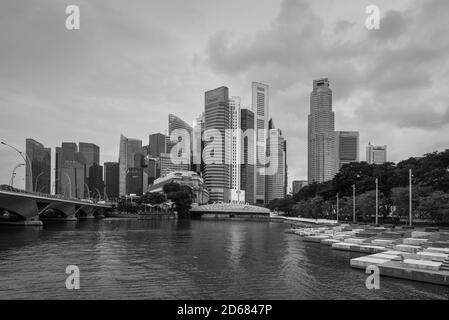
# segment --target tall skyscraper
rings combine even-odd
[[[202,138],[205,128],[205,116],[203,111],[197,118],[194,122],[193,130],[192,153],[192,166],[191,170],[196,172],[202,176],[204,171],[204,162],[202,158],[202,153],[205,144]]]
[[[119,196],[119,163],[117,162],[105,162],[104,165],[104,172],[105,192],[108,199],[111,200],[117,199]]]
[[[334,138],[335,146],[334,148],[335,156],[334,176],[340,170],[343,165],[348,163],[355,162],[359,162],[359,133],[355,131],[335,131]]]
[[[230,120],[231,130],[229,134],[230,144],[229,142],[228,151],[230,154],[230,189],[235,191],[231,192],[231,201],[245,201],[243,194],[245,193],[241,189],[241,171],[241,137],[241,98],[233,96],[229,101],[230,115]],[[237,199],[232,197],[233,194],[237,195]]]
[[[120,139],[119,164],[119,196],[123,196],[130,193],[126,193],[131,189],[137,189],[137,191],[142,190],[143,178],[142,173],[136,173],[136,170],[130,170],[133,169],[141,169],[141,157],[138,155],[143,156],[142,145],[142,141],[137,139],[130,139],[121,134]],[[140,182],[140,188],[129,188],[127,184],[132,182],[133,187],[138,184],[135,180],[137,175],[141,176],[142,178]],[[127,176],[129,175],[133,175],[128,180]],[[151,148],[151,140],[150,142],[150,150]]]
[[[377,146],[373,145],[369,142],[368,146],[366,148],[366,162],[370,164],[382,164],[386,162],[387,160],[387,146],[385,145],[381,146]]]
[[[51,148],[46,148],[40,143],[32,139],[26,139],[26,153],[27,157],[31,164],[31,168],[32,176],[30,172],[30,167],[29,163],[25,163],[26,173],[26,179],[25,183],[27,191],[32,191],[50,194],[51,190]]]
[[[256,158],[255,169],[256,169],[255,176],[255,193],[254,191],[255,202],[262,204],[266,203],[266,176],[265,172],[266,160],[266,148],[268,136],[269,103],[269,86],[261,83],[253,82],[252,85],[252,110],[255,116],[255,122],[256,138],[255,147],[256,149],[255,154]]]
[[[222,201],[227,202],[229,199],[230,173],[229,165],[230,161],[229,156],[229,152],[226,152],[227,147],[226,142],[226,131],[230,129],[229,91],[227,87],[220,87],[205,93],[205,147],[203,151],[205,162],[205,167],[204,178],[207,189],[208,188],[211,202],[215,202]]]
[[[255,122],[254,114],[251,110],[247,109],[241,109],[241,115],[240,119],[241,123],[241,128],[243,135],[241,140],[242,148],[242,157],[241,168],[240,189],[245,191],[245,201],[249,203],[255,203],[254,193],[255,189],[255,142],[254,126]]]
[[[182,161],[177,161],[181,159],[176,159],[174,162],[171,158],[171,154],[169,153],[162,153],[160,156],[160,177],[164,177],[169,174],[176,171],[189,171],[190,169],[190,165],[189,160],[190,159],[186,158]]]
[[[285,198],[285,150],[284,152],[285,145],[281,130],[279,129],[270,129],[270,135],[268,147],[269,161],[266,172],[267,174],[267,197],[266,202],[270,202],[271,200]]]
[[[329,86],[329,82],[327,78],[316,80],[313,81],[313,90],[310,96],[310,113],[308,117],[308,179],[309,183],[316,182],[320,183],[332,179],[334,172],[334,141],[333,141],[335,126],[334,112],[332,110],[332,92]]]
[[[157,158],[159,157],[161,153],[165,153],[166,151],[166,137],[165,135],[160,133],[155,133],[157,134],[151,134],[149,137],[149,155],[153,158]]]
[[[98,165],[95,161],[89,168],[89,174],[88,183],[90,194],[90,198],[99,199],[105,198],[104,197],[104,192],[103,171],[103,166]]]
[[[94,164],[99,165],[100,163],[100,148],[96,145],[92,143],[79,142],[79,152],[83,155],[85,162],[85,182],[89,187],[91,194],[95,191],[90,189],[90,186],[100,187],[102,185],[97,185],[98,180],[93,183],[90,182],[90,169]],[[88,191],[86,187],[85,192],[87,197],[91,197],[87,194]],[[98,174],[99,168],[95,168],[95,173]],[[96,181],[98,177],[95,177]]]
[[[167,149],[167,153],[177,152],[179,157],[184,157],[185,156],[189,158],[189,171],[190,169],[190,165],[192,161],[191,156],[192,158],[192,150],[193,128],[189,124],[180,118],[172,114],[169,114],[168,121],[169,137],[171,138],[175,134],[175,130],[184,132],[180,135],[178,135],[177,139],[172,142],[170,138],[170,148]],[[176,146],[178,147],[175,151],[171,149]],[[181,144],[181,139],[183,141]]]
[[[86,194],[86,181],[85,183],[86,161],[85,156],[78,151],[78,147],[76,143],[68,142],[63,142],[61,146],[56,148],[55,179],[56,193],[67,197],[84,198]]]

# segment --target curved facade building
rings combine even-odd
[[[182,152],[188,153],[189,155],[191,154],[192,142],[192,137],[193,131],[192,126],[191,126],[186,122],[180,118],[172,114],[169,114],[168,119],[168,124],[169,134],[170,138],[174,130],[181,129],[185,130],[188,132],[190,144],[189,142],[189,149]],[[170,153],[172,149],[177,143],[176,141],[172,141],[170,139],[167,145],[167,153]]]

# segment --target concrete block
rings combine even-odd
[[[403,240],[403,244],[411,245],[415,245],[419,246],[420,245],[424,245],[428,240],[429,239],[415,238],[406,238],[404,239]]]
[[[414,253],[421,249],[421,247],[420,246],[408,245],[404,244],[394,245],[394,249],[401,251],[410,252]]]
[[[420,269],[425,270],[429,270],[438,271],[443,263],[439,262],[429,261],[425,260],[409,259],[405,259],[403,263],[403,266],[407,268]]]
[[[396,240],[386,239],[375,239],[370,242],[374,245],[384,246],[388,246],[394,243],[395,241]]]
[[[433,252],[449,254],[449,248],[432,247],[429,247],[424,251],[429,252]]]
[[[344,240],[345,243],[360,244],[364,243],[367,240],[363,238],[348,238]]]
[[[351,267],[363,269],[365,269],[370,265],[379,265],[389,261],[389,260],[377,258],[373,258],[368,256],[363,256],[365,257],[354,258],[350,260],[350,263]]]

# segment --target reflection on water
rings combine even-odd
[[[381,290],[370,291],[365,288],[366,273],[349,267],[349,260],[354,254],[335,250],[313,243],[304,243],[295,235],[283,233],[285,225],[277,223],[230,221],[182,221],[120,220],[96,220],[47,224],[43,229],[33,228],[0,228],[0,298],[75,299],[299,299],[448,299],[449,289],[439,286],[386,278],[381,278]],[[67,290],[65,286],[65,267],[71,264],[78,265],[81,275],[81,290]]]

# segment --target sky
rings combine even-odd
[[[295,0],[120,0],[38,0],[1,0],[0,8],[0,139],[24,151],[26,138],[32,138],[52,148],[52,167],[54,167],[54,148],[64,142],[91,142],[100,146],[101,162],[118,161],[120,133],[148,144],[148,134],[167,131],[168,113],[172,113],[191,123],[204,109],[204,91],[227,85],[232,96],[241,96],[243,107],[251,107],[251,81],[266,83],[270,86],[269,114],[288,142],[288,165],[289,181],[307,179],[307,120],[313,79],[328,77],[333,94],[333,105],[337,131],[360,131],[360,161],[365,160],[365,147],[369,143],[388,146],[388,160],[394,162],[449,147],[449,24],[448,20],[449,0],[327,0],[317,1]],[[4,146],[0,146],[0,184],[9,182],[13,168],[22,161],[18,154]],[[373,4],[379,6],[381,18],[379,31],[365,28],[366,7]],[[80,9],[80,30],[66,30],[67,5],[77,5]],[[16,187],[23,187],[24,172],[17,172]]]

